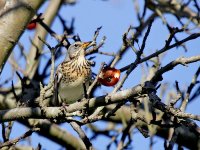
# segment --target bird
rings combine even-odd
[[[83,42],[77,41],[72,44],[71,44],[67,50],[68,54],[62,63],[58,65],[55,75],[54,84],[54,105],[66,105],[74,103],[79,100],[83,98],[85,93],[89,86],[90,81],[92,76],[91,65],[92,65],[90,61],[85,58],[85,50],[92,46],[92,42]]]

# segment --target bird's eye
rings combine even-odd
[[[77,48],[78,46],[78,44],[74,44],[74,47]]]

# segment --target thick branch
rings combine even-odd
[[[38,1],[31,0],[20,0],[16,1],[12,0],[10,1],[6,1],[6,3],[3,8],[3,9],[0,13],[0,47],[1,51],[0,56],[0,74],[2,73],[3,67],[13,48],[17,42],[19,38],[23,32],[30,20],[33,16],[34,14],[43,2],[43,0],[36,0]]]
[[[121,102],[126,100],[131,97],[138,96],[138,94],[140,94],[144,93],[148,94],[154,107],[164,112],[169,113],[169,114],[180,118],[184,118],[184,119],[188,118],[200,121],[200,116],[198,115],[194,115],[189,113],[185,113],[179,110],[165,104],[161,102],[160,98],[157,96],[153,95],[147,91],[145,90],[152,88],[147,84],[148,82],[142,85],[138,85],[130,89],[128,89],[107,95],[91,98],[89,101],[88,108],[91,110],[96,109],[97,107],[110,105],[111,104]],[[8,110],[4,110],[0,111],[0,119],[2,122],[20,119],[31,118],[40,118],[52,119],[60,117],[65,119],[67,117],[80,115],[77,113],[75,113],[79,110],[83,110],[88,102],[88,101],[80,101],[82,102],[77,102],[68,106],[66,106],[64,110],[63,107],[48,107],[42,108],[42,111],[40,107],[32,108],[29,107],[25,108],[16,108]]]
[[[30,108],[31,107],[21,108],[17,108],[6,110],[1,110],[0,113],[0,120],[3,121],[18,120],[28,118],[44,118],[49,119],[56,118],[60,115],[62,116],[63,114],[66,118],[67,117],[75,115],[72,113],[75,112],[79,110],[83,110],[87,101],[80,101],[82,102],[77,102],[68,106],[64,107],[66,108],[64,110],[63,107],[45,107],[41,109],[40,107]],[[142,92],[143,88],[144,85],[138,85],[134,87],[133,88],[121,91],[110,95],[106,95],[98,97],[92,98],[89,101],[89,110],[94,109],[98,107],[107,105],[125,100],[130,97],[133,96],[137,95]],[[46,113],[41,113],[44,111]]]
[[[40,60],[35,58],[39,57],[38,55],[38,50],[39,52],[39,56],[44,45],[44,43],[39,40],[38,37],[40,37],[42,39],[46,39],[46,37],[48,33],[43,27],[38,24],[38,26],[37,26],[33,41],[32,40],[33,44],[27,57],[28,57],[29,64],[27,62],[26,71],[28,74],[30,79],[34,76],[35,72],[38,67],[39,61]],[[46,25],[50,27],[52,23],[53,22],[55,17],[59,10],[62,3],[62,0],[53,0],[51,1],[50,1],[48,6],[44,14],[43,15],[44,20],[43,20]]]

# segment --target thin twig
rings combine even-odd
[[[15,139],[5,142],[1,144],[0,143],[0,148],[7,147],[5,146],[10,146],[14,145],[19,142],[19,141],[28,137],[31,136],[32,133],[35,132],[39,131],[39,128],[34,128],[29,130],[19,137]]]
[[[99,76],[103,67],[104,67],[105,63],[106,62],[103,62],[100,67],[99,71],[95,79],[89,87],[87,91],[88,98],[89,97],[90,97],[91,92],[94,86],[97,84]]]
[[[190,41],[199,37],[200,37],[200,33],[195,33],[191,35],[182,40],[179,41],[167,47],[163,47],[163,48],[148,56],[140,60],[140,63],[142,63],[146,61],[152,59],[150,58],[156,57],[165,52],[168,50],[169,50],[182,44],[188,41]],[[120,69],[121,73],[122,72],[128,69],[133,63],[130,64]]]
[[[86,147],[88,150],[92,150],[93,149],[92,145],[87,136],[81,128],[76,122],[70,122],[70,124],[75,131],[77,132],[84,143]]]

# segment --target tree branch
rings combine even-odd
[[[5,63],[6,63],[7,59],[12,51],[13,48],[29,22],[32,18],[34,14],[44,1],[42,0],[33,1],[31,0],[24,1],[20,0],[21,1],[7,1],[5,5],[6,7],[3,8],[3,11],[0,12],[0,20],[1,24],[0,29],[0,49],[2,49],[2,51],[0,54],[0,75],[2,71]],[[13,18],[18,18],[17,20]],[[19,15],[20,17],[20,18],[18,17]]]

